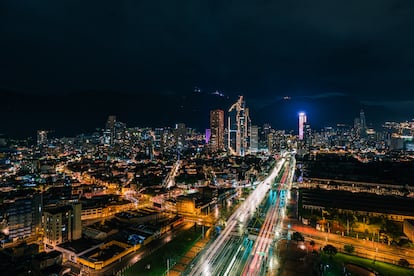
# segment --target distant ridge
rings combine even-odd
[[[226,111],[237,98],[231,98],[215,93],[209,93],[191,92],[178,95],[173,93],[121,93],[113,91],[89,91],[58,95],[44,95],[24,94],[6,90],[0,92],[0,132],[10,136],[24,137],[29,136],[34,137],[37,129],[45,129],[54,130],[54,136],[72,136],[82,133],[91,133],[97,128],[103,127],[108,115],[113,114],[121,121],[126,123],[128,127],[163,126],[172,126],[178,122],[183,122],[188,126],[202,131],[209,126],[209,110],[220,108]],[[358,116],[361,108],[365,111],[368,124],[378,125],[387,120],[399,120],[403,118],[382,106],[372,106],[364,105],[352,97],[334,95],[330,97],[293,97],[287,100],[281,98],[269,103],[260,108],[255,107],[246,96],[246,104],[251,108],[251,116],[253,124],[261,125],[268,122],[276,129],[291,129],[296,130],[298,111],[305,111],[312,128],[317,129],[321,127],[338,123],[353,124],[353,119]]]
[[[366,105],[352,97],[340,95],[333,95],[329,97],[293,97],[287,100],[282,98],[268,104],[257,111],[258,120],[262,122],[269,122],[274,128],[281,129],[292,129],[296,130],[297,126],[297,117],[299,112],[303,111],[307,113],[308,121],[313,129],[319,129],[325,126],[334,126],[339,123],[353,126],[354,118],[359,116],[360,110],[364,110],[368,124],[377,127],[386,120],[400,120],[401,118],[392,111],[382,106],[372,105]]]
[[[7,91],[0,91],[0,98],[5,100],[0,101],[0,133],[5,133],[10,136],[34,136],[37,129],[50,129],[55,130],[55,136],[71,136],[81,133],[89,133],[104,126],[108,115],[113,114],[121,121],[126,123],[128,127],[139,126],[172,126],[176,123],[183,122],[190,127],[194,127],[200,130],[209,126],[209,110],[216,108],[226,109],[231,102],[228,98],[218,95],[203,93],[190,93],[183,95],[152,93],[121,93],[109,91],[87,91],[80,93],[75,93],[59,95],[40,95],[26,94]]]

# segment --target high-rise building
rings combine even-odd
[[[365,115],[363,110],[361,108],[360,115],[360,128],[361,136],[365,136],[367,128],[366,123]]]
[[[242,95],[240,96],[237,102],[232,105],[229,110],[228,123],[228,149],[231,154],[240,156],[244,156],[248,149],[249,138],[250,122],[249,109],[245,106],[245,102]]]
[[[304,136],[304,126],[307,121],[307,118],[305,113],[304,112],[300,112],[299,115],[299,140],[303,140]]]
[[[223,150],[224,148],[224,112],[225,111],[217,109],[219,110],[214,110],[210,111],[210,128],[211,132],[210,139],[210,146],[212,150],[212,151],[216,151]]]
[[[175,133],[174,131],[175,137],[176,145],[178,149],[180,149],[184,148],[187,134],[187,130],[185,124],[183,123],[177,123],[175,127]]]
[[[82,235],[81,214],[81,205],[79,202],[78,204],[58,206],[51,207],[44,210],[43,218],[44,230],[44,238],[45,248],[48,250],[53,250],[55,246],[65,242],[80,239]]]
[[[165,144],[164,137],[164,129],[162,128],[155,128],[153,134],[153,141],[154,149],[159,152],[163,152]]]
[[[126,124],[122,122],[117,121],[115,122],[114,131],[114,142],[117,143],[122,143],[125,141],[127,132],[126,129]]]
[[[106,145],[113,145],[115,138],[115,130],[116,120],[116,116],[112,115],[108,117],[108,118],[105,126],[103,138],[104,141],[102,142]]]
[[[360,121],[361,123],[360,118],[356,117],[355,119],[354,117],[354,128],[355,130],[359,130],[360,128]]]
[[[250,152],[253,153],[257,152],[258,150],[259,141],[258,140],[259,134],[259,130],[258,126],[254,125],[253,124],[250,128]]]
[[[36,231],[40,230],[42,206],[41,194],[37,193],[25,195],[17,195],[6,198],[0,206],[0,219],[5,226],[1,231],[7,234],[11,239],[28,237],[36,233]]]
[[[37,133],[37,145],[46,145],[47,143],[47,135],[49,133],[45,130],[38,130]]]
[[[313,137],[312,130],[310,124],[306,123],[304,125],[304,136],[305,144],[308,146],[312,146],[313,144]]]

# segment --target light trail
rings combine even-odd
[[[272,204],[267,213],[265,221],[260,230],[258,236],[254,245],[253,246],[252,252],[244,268],[243,275],[247,276],[256,275],[260,274],[262,268],[266,266],[266,263],[268,259],[268,253],[271,245],[273,241],[275,231],[279,222],[280,222],[279,215],[281,209],[282,211],[285,205],[281,206],[281,202],[284,202],[285,198],[281,201],[281,196],[285,197],[285,192],[284,187],[286,183],[289,179],[290,171],[289,167],[286,162],[285,165],[286,167],[277,190],[277,196],[276,201],[273,201]]]
[[[203,276],[217,275],[211,273],[216,271],[215,267],[217,266],[216,261],[221,261],[218,258],[221,252],[225,252],[227,247],[232,247],[228,243],[239,225],[243,226],[248,220],[250,220],[260,203],[262,202],[270,188],[271,184],[279,173],[286,161],[286,158],[281,158],[266,179],[259,184],[256,188],[246,199],[241,205],[230,217],[227,221],[226,226],[220,235],[216,239],[202,254],[198,259],[190,273],[190,275],[205,275]]]

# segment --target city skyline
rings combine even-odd
[[[209,127],[209,111],[219,108],[223,110],[228,109],[236,98],[232,98],[221,95],[193,91],[186,96],[178,98],[163,95],[147,98],[142,98],[138,95],[124,94],[122,98],[113,99],[114,94],[104,94],[101,98],[101,106],[95,106],[94,96],[98,97],[99,93],[86,94],[86,98],[80,99],[78,93],[76,97],[69,96],[64,98],[43,96],[39,99],[31,97],[21,97],[19,102],[10,101],[17,98],[10,94],[6,94],[6,108],[0,110],[1,115],[5,118],[0,126],[0,133],[8,137],[24,138],[29,136],[34,137],[37,130],[41,129],[49,131],[51,136],[72,136],[83,133],[89,133],[97,129],[102,128],[103,122],[108,115],[114,114],[130,127],[164,127],[173,126],[178,122],[182,122],[191,127],[201,131]],[[304,110],[312,115],[312,127],[317,129],[338,124],[354,125],[355,114],[363,110],[367,111],[368,120],[365,127],[379,129],[386,121],[411,121],[410,115],[398,116],[391,111],[377,106],[370,106],[362,105],[351,98],[337,95],[327,98],[299,98],[286,96],[259,109],[248,97],[249,112],[254,119],[254,124],[259,125],[269,124],[278,129],[297,130],[297,124],[296,117],[299,111]],[[57,100],[68,100],[57,108],[50,107],[46,99]],[[74,108],[74,102],[82,103],[79,107]],[[151,106],[151,102],[156,104]],[[61,124],[62,120],[66,124]],[[26,128],[21,126],[26,124]]]
[[[87,276],[122,275],[237,276],[290,275],[414,275],[414,12],[414,1],[396,0],[335,1],[329,0],[295,1],[169,1],[99,0],[23,1],[1,0],[0,5],[0,275],[72,275]]]

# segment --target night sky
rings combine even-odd
[[[296,1],[194,0],[190,1],[80,0],[43,1],[25,0],[1,0],[0,8],[0,89],[38,95],[56,95],[101,90],[128,93],[154,93],[181,95],[198,87],[207,92],[218,90],[232,98],[242,93],[253,105],[262,106],[283,96],[320,98],[343,96],[353,97],[364,104],[380,105],[410,114],[414,107],[414,1],[378,0],[335,1],[331,0]]]

